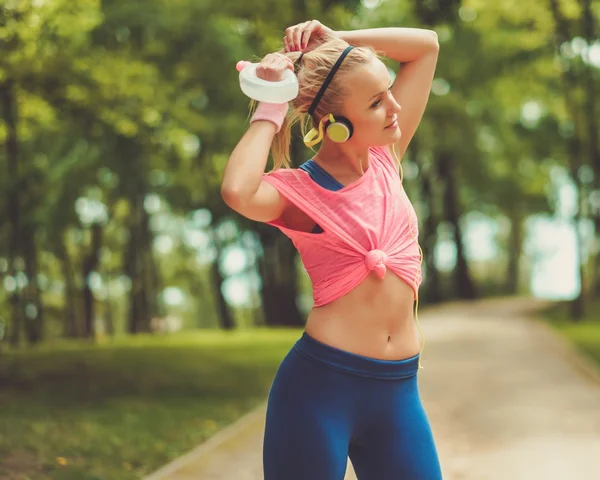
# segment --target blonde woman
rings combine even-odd
[[[222,183],[222,198],[234,210],[247,218],[276,226],[294,242],[313,284],[314,306],[307,319],[304,333],[280,365],[269,394],[263,454],[265,480],[343,480],[348,455],[360,480],[438,480],[442,478],[433,435],[419,396],[417,376],[423,341],[413,310],[421,279],[421,251],[419,247],[416,214],[402,186],[400,160],[416,130],[426,106],[438,56],[438,38],[432,30],[389,28],[336,32],[315,20],[287,28],[282,52],[267,55],[256,70],[260,79],[279,81],[287,68],[296,71],[300,95],[289,104],[259,104],[248,129],[228,159]],[[301,121],[306,146],[321,145],[314,157],[295,169],[289,167],[290,128]],[[402,65],[394,80],[378,54],[391,58]],[[274,170],[265,173],[270,147],[274,158]]]

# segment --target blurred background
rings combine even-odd
[[[190,448],[263,398],[278,362],[302,327],[312,296],[308,279],[292,244],[273,227],[250,222],[228,210],[219,196],[220,180],[227,157],[247,127],[248,100],[239,89],[235,63],[280,49],[285,27],[314,17],[335,30],[395,26],[434,28],[440,40],[440,59],[426,115],[404,161],[406,189],[420,216],[420,237],[425,257],[421,305],[494,296],[528,295],[558,301],[549,317],[566,325],[598,323],[600,291],[600,38],[600,2],[588,0],[245,0],[0,0],[0,478],[136,478]],[[298,164],[312,156],[296,135],[292,151]],[[600,358],[600,341],[590,349]]]

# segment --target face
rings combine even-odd
[[[386,66],[375,56],[371,61],[353,72],[347,75],[347,81],[349,93],[344,105],[344,114],[353,124],[354,132],[350,141],[357,145],[376,146],[388,145],[397,141],[401,135],[396,118],[401,108],[390,92],[391,84],[391,78]]]

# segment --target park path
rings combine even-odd
[[[422,398],[435,435],[445,480],[600,480],[600,375],[568,345],[541,322],[531,318],[531,313],[541,306],[541,302],[527,299],[499,299],[465,304],[459,303],[432,308],[421,313],[420,318],[426,341],[419,381]],[[262,480],[261,455],[264,407],[260,407],[239,422],[226,429],[187,455],[166,466],[144,480]],[[349,464],[346,480],[356,479]]]

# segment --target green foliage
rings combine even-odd
[[[18,110],[19,167],[17,179],[0,175],[0,191],[6,195],[12,182],[21,182],[20,201],[24,223],[32,226],[45,258],[43,273],[54,287],[43,290],[45,301],[60,308],[64,265],[55,257],[65,247],[71,261],[75,283],[80,289],[83,258],[90,248],[88,227],[96,221],[104,225],[104,250],[98,269],[106,284],[117,281],[123,272],[128,238],[141,226],[135,220],[145,199],[155,194],[162,203],[161,215],[176,223],[190,211],[210,209],[211,223],[202,228],[207,236],[230,214],[221,202],[218,191],[223,164],[245,127],[247,99],[239,91],[234,65],[238,59],[259,57],[278,48],[286,25],[315,16],[336,29],[425,24],[438,32],[441,45],[440,59],[429,107],[418,133],[419,158],[408,155],[434,183],[431,199],[417,196],[419,177],[408,185],[412,198],[434,212],[443,210],[442,190],[446,179],[439,176],[439,156],[451,153],[462,215],[475,208],[492,218],[522,221],[530,214],[551,210],[546,186],[552,166],[568,163],[568,153],[557,134],[570,120],[563,101],[558,64],[553,45],[556,26],[548,4],[515,1],[493,4],[479,0],[436,3],[385,1],[370,9],[373,3],[347,2],[236,2],[154,0],[141,3],[97,0],[40,2],[28,1],[2,3],[0,83],[13,81]],[[191,265],[192,248],[177,248],[157,259],[165,286],[194,282],[194,275],[184,274],[185,282],[176,282],[181,265]],[[575,0],[559,2],[562,13],[575,33],[581,10]],[[524,120],[523,107],[536,104],[541,112],[538,120]],[[213,310],[213,303],[205,293],[196,299],[197,308]],[[81,214],[84,203],[101,208],[94,217]],[[128,291],[119,288],[112,301],[123,304]],[[0,139],[6,139],[7,123],[0,121]],[[8,158],[1,152],[0,167],[5,172]],[[149,231],[149,243],[163,231]],[[583,67],[573,58],[570,63],[579,69]],[[7,238],[8,228],[2,229],[0,236]]]
[[[571,307],[568,302],[553,306],[543,313],[544,318],[551,324],[553,328],[575,345],[575,347],[595,362],[600,370],[600,301],[596,300],[591,301],[587,308],[587,315],[575,323],[572,321],[570,311]]]
[[[0,477],[10,468],[33,480],[84,480],[101,479],[122,480],[139,478],[187,451],[260,402],[267,392],[278,364],[300,333],[296,331],[247,330],[234,333],[211,331],[190,334],[154,337],[144,336],[122,338],[97,346],[71,342],[40,347],[28,352],[8,352],[0,366],[0,412]]]

